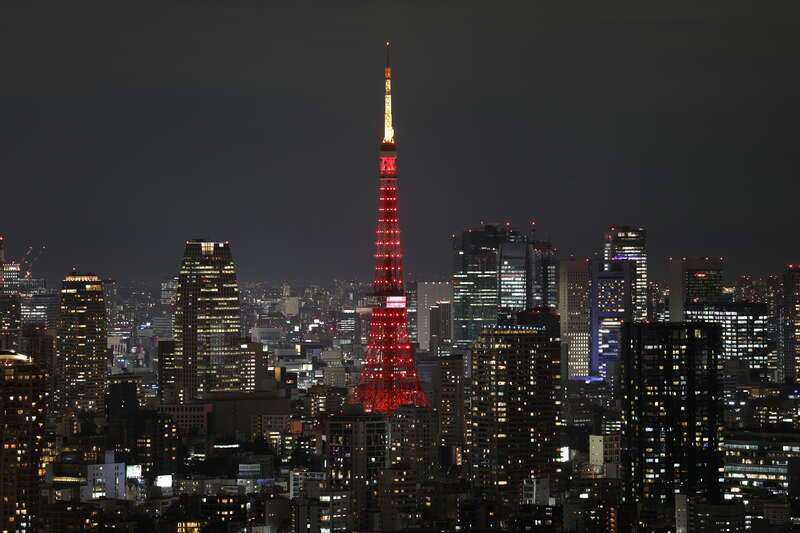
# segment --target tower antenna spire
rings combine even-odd
[[[394,145],[394,132],[392,114],[391,76],[390,55],[390,42],[386,41],[385,45],[386,55],[386,65],[384,73],[385,88],[384,105],[384,127],[383,144]]]

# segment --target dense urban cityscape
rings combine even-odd
[[[221,234],[175,242],[161,283],[120,279],[82,263],[54,285],[36,271],[54,259],[38,244],[13,257],[10,248],[22,249],[13,224],[0,228],[0,532],[105,531],[324,533],[357,531],[800,532],[800,263],[769,265],[749,276],[718,255],[654,257],[648,229],[633,219],[606,227],[585,219],[596,235],[594,253],[584,257],[566,253],[536,225],[478,221],[452,235],[451,270],[424,280],[408,274],[402,259],[415,244],[405,231],[404,189],[395,123],[404,121],[392,105],[395,74],[387,41],[384,64],[375,64],[376,79],[383,69],[383,130],[376,144],[377,203],[349,208],[377,211],[375,226],[347,239],[374,240],[374,256],[352,258],[373,268],[373,279],[332,279],[327,283],[242,280],[236,241]]]

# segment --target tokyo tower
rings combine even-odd
[[[406,302],[403,283],[402,254],[398,208],[398,183],[396,161],[397,155],[392,116],[391,73],[389,57],[390,44],[386,42],[386,67],[384,71],[384,134],[380,147],[378,209],[376,237],[375,270],[373,284],[373,294],[379,299],[379,305],[373,309],[370,321],[367,351],[358,384],[354,389],[349,402],[361,404],[366,412],[390,414],[403,405],[413,405],[419,407],[430,407],[430,403],[419,383],[414,358],[408,336]]]

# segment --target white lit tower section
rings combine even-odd
[[[646,242],[646,230],[642,228],[635,228],[628,226],[612,226],[604,236],[603,262],[607,265],[613,261],[627,260],[634,262],[634,277],[632,298],[633,302],[633,321],[645,321],[647,317],[648,276]]]

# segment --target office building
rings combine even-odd
[[[98,413],[104,413],[105,387],[108,369],[106,312],[102,280],[92,273],[84,274],[73,271],[62,282],[60,316],[57,340],[57,406],[62,409],[94,411]]]
[[[203,240],[189,240],[186,244],[179,277],[175,308],[175,366],[177,370],[177,400],[184,403],[204,392],[239,390],[241,385],[238,371],[240,347],[240,309],[238,284],[229,242],[214,242]]]
[[[648,268],[646,241],[647,235],[645,229],[626,226],[612,226],[604,236],[603,261],[606,263],[625,260],[633,262],[634,277],[632,298],[633,304],[633,321],[646,321],[647,315]]]
[[[550,242],[533,240],[526,246],[526,276],[527,294],[526,309],[534,308],[547,307],[555,310],[559,310],[559,262],[557,256],[557,251]]]
[[[430,341],[431,335],[431,308],[435,306],[440,302],[448,302],[452,301],[453,291],[451,282],[417,282],[416,287],[417,306],[417,337],[420,351],[425,352],[431,351]]]
[[[633,320],[635,313],[635,262],[627,260],[613,260],[608,262],[592,261],[591,266],[590,313],[591,351],[591,360],[590,373],[606,380],[614,381],[614,367],[620,358],[620,340],[622,324]]]
[[[720,325],[722,329],[722,347],[721,362],[738,361],[745,363],[753,376],[757,376],[760,381],[776,381],[778,364],[775,346],[770,341],[768,331],[768,309],[766,304],[738,302],[734,303],[701,304],[691,303],[684,308],[684,318],[690,322],[703,322]]]
[[[453,277],[453,325],[454,344],[460,347],[469,347],[485,327],[496,323],[500,305],[499,296],[499,250],[503,243],[524,242],[524,237],[518,232],[507,226],[488,224],[480,228],[466,230],[453,239],[454,254]]]
[[[498,252],[498,294],[499,310],[515,312],[527,309],[527,249],[528,245],[524,242],[508,242],[500,244]]]
[[[569,379],[580,379],[590,375],[591,368],[590,319],[590,296],[591,278],[590,263],[588,259],[567,259],[560,262],[559,283],[559,310],[562,345],[566,355],[566,371]]]
[[[684,321],[684,309],[687,304],[720,303],[723,295],[723,276],[724,262],[723,258],[707,257],[670,257],[669,262],[670,320],[677,322]]]

